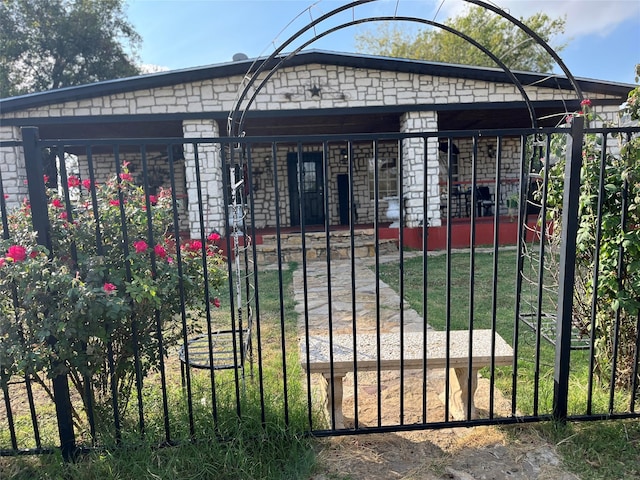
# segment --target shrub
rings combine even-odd
[[[28,201],[8,216],[8,228],[0,244],[0,252],[6,252],[0,261],[0,372],[4,382],[12,375],[30,375],[44,383],[41,374],[51,377],[67,373],[86,404],[90,400],[109,400],[111,390],[118,392],[118,400],[126,406],[136,367],[144,374],[157,366],[162,355],[181,338],[183,321],[202,314],[208,303],[217,306],[221,303],[214,294],[224,279],[223,258],[215,242],[220,237],[213,233],[205,243],[193,239],[176,250],[178,243],[171,231],[173,223],[173,202],[170,190],[161,190],[157,196],[148,194],[134,184],[125,164],[120,175],[99,186],[75,176],[68,176],[68,188],[48,191],[48,214],[50,222],[51,252],[37,243]],[[84,393],[87,386],[92,386],[92,398],[87,398]],[[136,349],[139,361],[136,366]]]

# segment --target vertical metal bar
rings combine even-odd
[[[245,284],[246,298],[246,306],[245,310],[246,318],[246,324],[242,325],[242,316],[238,327],[239,336],[240,361],[243,381],[244,383],[245,374],[244,370],[247,351],[250,346],[248,343],[245,348],[245,342],[249,340],[250,329],[252,326],[254,309],[253,305],[257,304],[257,274],[253,279],[252,285],[252,272],[250,268],[249,249],[251,246],[252,256],[251,260],[255,266],[255,259],[253,253],[255,250],[255,245],[252,241],[250,247],[245,243],[243,251],[244,255]],[[246,147],[247,151],[247,179],[249,188],[247,198],[244,199],[243,206],[249,207],[250,225],[252,231],[248,231],[247,219],[246,212],[243,216],[243,231],[252,238],[255,238],[255,219],[253,169],[252,144],[248,143]]]
[[[553,416],[556,421],[566,422],[568,407],[568,398],[573,297],[575,278],[576,240],[578,225],[578,209],[580,190],[580,172],[582,164],[582,151],[584,127],[584,117],[574,117],[568,142],[567,149],[569,154],[565,166],[565,176],[561,241],[559,283],[559,295],[556,334],[556,348],[554,378]]]
[[[310,362],[309,331],[309,300],[307,267],[306,248],[306,238],[303,230],[301,235],[302,255],[303,287],[304,321],[306,344],[307,364],[309,367]],[[302,198],[304,187],[304,172],[300,160],[300,146],[299,144],[298,155],[298,168],[299,176],[298,187],[300,198],[299,217],[302,225],[304,213],[302,206]],[[309,390],[310,388],[310,374],[307,375]],[[309,411],[309,420],[311,423],[311,411]],[[310,372],[308,367],[306,372]],[[328,303],[330,309],[331,303]],[[311,405],[310,400],[308,405]],[[327,240],[329,236],[327,233]],[[284,330],[282,333],[284,337]]]
[[[489,418],[493,420],[494,416],[495,394],[494,396],[495,376],[495,356],[497,325],[497,292],[499,269],[499,248],[500,211],[501,185],[502,146],[503,138],[499,135],[496,139],[496,149],[495,168],[496,174],[494,190],[495,194],[494,228],[493,247],[492,293],[491,314],[491,358],[489,386]]]
[[[593,389],[596,351],[595,352],[596,332],[597,328],[596,323],[598,297],[597,293],[599,286],[599,272],[600,254],[602,235],[603,208],[605,196],[605,187],[607,146],[608,134],[603,134],[599,176],[597,214],[593,267],[593,279],[590,320],[589,368],[587,398],[587,405],[586,409],[587,415],[591,415],[593,406]]]
[[[452,153],[453,145],[452,138],[448,136],[447,143],[447,212],[446,265],[446,280],[445,284],[446,316],[445,324],[446,338],[445,371],[445,396],[444,421],[448,423],[450,416],[450,368],[451,360],[450,356],[451,334],[451,286],[452,276],[451,272],[452,252],[452,189],[453,185],[452,162]]]
[[[255,321],[258,340],[258,357],[261,365],[262,359],[262,352],[260,342],[260,298],[256,243],[251,241],[251,255],[253,268],[251,274],[253,275],[254,287],[253,293],[254,297],[255,312],[248,307],[247,315],[246,338],[242,338],[243,330],[241,329],[241,351],[244,376],[244,364],[246,355],[249,354],[250,368],[250,373],[253,377],[253,348],[252,335],[254,327],[253,322]],[[251,218],[251,227],[250,238],[256,238],[255,205],[255,199],[252,187],[249,196],[249,206]],[[245,264],[247,279],[246,284],[247,296],[251,295],[249,264],[247,253],[245,253]],[[252,165],[251,148],[249,148],[249,165],[250,185],[254,185],[252,177],[253,173]],[[262,401],[264,396],[262,378],[259,378],[259,393]],[[259,364],[259,374],[263,373]],[[266,422],[261,418],[263,427]],[[264,415],[263,410],[260,415]],[[248,304],[250,300],[248,297]]]
[[[192,386],[191,377],[190,359],[188,345],[188,332],[186,306],[186,298],[183,273],[182,248],[180,234],[180,225],[178,205],[176,194],[175,167],[175,160],[172,154],[169,158],[169,167],[172,209],[173,227],[175,246],[176,264],[178,276],[178,287],[180,298],[180,309],[183,349],[184,347],[184,382],[187,394],[186,396],[190,438],[195,438],[195,429],[193,411]],[[214,398],[212,407],[214,423],[217,423],[217,417],[216,402]],[[192,144],[192,149],[196,150],[198,144]]]
[[[59,173],[62,186],[66,212],[68,221],[73,223],[73,216],[74,212],[72,206],[70,195],[68,182],[69,178],[67,172],[65,158],[65,151],[63,145],[59,145],[57,149],[57,156],[59,160]],[[71,258],[75,267],[77,263],[78,258],[77,253],[77,247],[74,239],[72,238],[70,245],[70,250]]]
[[[348,161],[349,195],[349,209],[350,213],[349,218],[350,244],[351,289],[352,329],[352,342],[354,361],[353,359],[354,405],[354,428],[359,429],[358,379],[357,362],[357,302],[356,293],[355,240],[355,191],[354,184],[355,178],[354,167],[353,145],[350,140],[348,143]]]
[[[37,448],[41,448],[41,441],[38,422],[31,385],[31,381],[27,373],[24,377],[32,424],[34,432],[34,438]],[[10,406],[8,389],[6,389],[5,378],[8,382],[9,376],[0,366],[0,383],[2,384],[3,394],[12,444],[16,442],[15,430]],[[2,218],[2,238],[6,240],[10,238],[9,231],[8,219],[2,175],[0,171],[0,214]],[[18,306],[18,301],[16,288],[14,284],[12,291],[12,296],[14,311],[14,316]]]
[[[476,134],[473,138],[472,165],[472,176],[471,183],[472,187],[471,196],[471,203],[472,207],[471,211],[470,250],[469,260],[470,264],[469,269],[469,307],[468,330],[469,335],[468,339],[468,365],[467,388],[467,397],[466,401],[467,411],[465,412],[467,421],[471,419],[471,406],[474,400],[471,396],[473,391],[472,387],[474,379],[472,378],[473,372],[473,340],[474,320],[475,298],[475,258],[476,236],[476,221],[477,189],[478,138]]]
[[[327,310],[328,320],[329,332],[333,331],[332,291],[331,246],[331,237],[328,233],[330,230],[330,210],[329,195],[326,193],[330,191],[328,182],[329,176],[329,148],[327,142],[323,142],[323,190],[325,193],[323,198],[324,220],[324,227],[327,234],[325,237],[326,259],[327,283],[327,298],[328,312]],[[310,369],[310,359],[308,323],[308,312],[305,307],[305,317],[306,345],[307,373]],[[307,374],[308,402],[311,407],[310,382],[310,374]],[[307,294],[307,279],[305,275],[304,279],[305,295]],[[311,424],[311,410],[309,410],[309,420]]]
[[[427,218],[429,194],[429,185],[430,175],[428,167],[428,141],[429,137],[423,137],[423,176],[422,180],[423,184],[423,202],[422,209],[423,213],[422,228],[422,295],[423,301],[422,316],[423,320],[422,329],[423,333],[422,352],[422,422],[427,423],[427,408],[428,404],[427,391],[427,355],[428,325],[427,321],[428,315],[428,305],[427,301],[428,295],[428,258],[427,254],[428,228],[429,219]],[[438,155],[437,149],[435,154]]]
[[[373,143],[374,192],[374,225],[375,247],[375,271],[376,283],[375,287],[376,303],[376,356],[377,362],[376,369],[377,401],[377,424],[379,428],[382,424],[382,400],[381,355],[381,346],[380,342],[381,328],[380,283],[380,258],[379,254],[380,232],[379,183],[379,141],[374,139]]]
[[[276,208],[275,216],[276,230],[276,244],[278,268],[278,282],[280,321],[282,325],[284,321],[284,299],[283,276],[283,268],[281,219],[280,206],[280,193],[278,177],[277,164],[274,157],[274,200]],[[288,410],[285,406],[285,423],[288,423]],[[273,150],[274,154],[277,152],[274,145]],[[306,277],[304,270],[302,275]],[[263,416],[265,406],[263,404]],[[299,186],[299,182],[295,183]],[[282,353],[284,359],[284,351]]]
[[[205,230],[204,205],[202,182],[202,178],[200,168],[199,149],[198,148],[200,144],[194,141],[193,145],[194,153],[194,169],[198,207],[198,222],[200,234],[201,256],[201,264],[203,271],[203,293],[204,297],[207,338],[209,370],[209,377],[212,405],[212,414],[214,409],[217,409],[216,402],[215,363],[214,352],[213,334],[211,322],[211,310],[207,263],[207,248],[206,241],[207,233]],[[237,365],[235,338],[235,317],[232,309],[231,320],[231,331],[233,346],[233,351],[234,365]],[[241,415],[237,371],[237,367],[234,371],[235,376],[236,406],[237,416]],[[188,345],[185,342],[185,351]],[[230,297],[232,291],[230,288]]]
[[[38,146],[38,129],[34,127],[23,127],[21,131],[23,140],[23,147],[25,159],[25,168],[27,173],[28,189],[34,230],[37,234],[37,240],[39,244],[44,246],[51,252],[50,224],[48,216],[47,200],[43,178],[43,170],[41,152]],[[67,375],[57,375],[53,380],[53,387],[61,451],[64,461],[71,461],[75,454],[76,447],[68,379]],[[51,338],[50,342],[55,343],[55,339]]]
[[[85,390],[84,394],[86,399],[87,416],[88,420],[92,444],[95,445],[96,437],[96,431],[94,405],[93,390],[91,379],[88,375],[83,375],[85,384]],[[91,179],[93,174],[93,166],[92,149],[91,145],[86,145],[85,154],[87,158],[87,168],[90,176],[89,181],[90,181],[89,190],[91,192],[96,189],[93,188],[94,183]],[[101,243],[101,238],[98,237],[100,230],[100,223],[98,219],[94,217],[96,226],[96,246]],[[101,250],[97,255],[102,255]]]
[[[9,377],[8,373],[2,371],[0,374],[0,388],[2,389],[4,401],[10,436],[12,448],[14,450],[18,450],[18,446],[14,420],[9,395],[9,391],[7,383]]]
[[[399,306],[400,322],[399,330],[400,338],[400,397],[399,401],[400,417],[400,425],[404,425],[405,396],[404,392],[405,388],[404,347],[405,342],[404,315],[404,307],[403,309],[405,287],[404,280],[404,262],[403,241],[404,237],[403,233],[404,227],[404,152],[401,139],[398,143],[398,152],[399,156],[398,163],[398,177],[399,189],[398,193],[399,207],[399,264],[400,268],[399,279],[399,292],[400,302]],[[404,140],[410,144],[410,138]]]
[[[156,334],[158,345],[158,350],[159,370],[161,383],[163,412],[163,421],[165,433],[165,442],[170,442],[170,434],[168,404],[164,357],[164,344],[162,330],[162,324],[160,312],[157,308],[154,311],[154,318],[156,326]],[[144,153],[141,157],[143,180],[143,187],[145,194],[145,203],[147,222],[147,239],[148,243],[151,247],[150,252],[151,274],[154,279],[157,278],[157,267],[155,250],[154,248],[156,239],[154,238],[152,216],[152,205],[150,197],[150,188],[148,178],[148,165],[146,152],[146,148],[143,144],[142,148]],[[172,147],[170,144],[167,148],[168,157],[172,157]]]
[[[2,224],[2,239],[8,239],[9,237],[8,215],[5,195],[2,176],[0,171],[0,212]]]
[[[529,166],[526,161],[526,136],[521,134],[520,141],[520,173],[518,227],[517,238],[516,279],[516,285],[514,313],[513,350],[512,376],[511,415],[516,417],[517,413],[518,366],[519,350],[520,308],[523,277],[523,263],[524,259],[523,246],[526,239],[527,207],[527,201],[529,186]]]
[[[229,143],[225,145],[221,145],[221,159],[223,175],[223,194],[225,229],[227,233],[226,237],[227,253],[227,283],[229,291],[229,308],[231,323],[231,332],[235,329],[237,309],[241,308],[237,303],[239,300],[234,293],[236,275],[234,268],[235,257],[238,253],[237,248],[239,248],[237,233],[237,209],[235,205],[237,202],[237,188],[244,185],[236,177],[236,169],[239,163],[235,157],[236,153],[240,153],[240,149],[239,144],[233,143]],[[216,390],[212,388],[212,411],[216,422],[218,417],[217,400],[213,402],[213,397],[216,397]],[[236,413],[239,417],[241,413],[238,410],[238,401],[236,401]],[[234,378],[235,386],[237,386],[237,382]],[[236,392],[240,393],[237,387]],[[227,148],[229,153],[226,154]],[[235,398],[238,399],[237,393]]]
[[[638,372],[640,357],[640,308],[637,312],[636,329],[636,340],[634,350],[634,359],[632,375],[632,384],[630,400],[630,404],[629,411],[635,414],[635,405],[637,396],[638,386],[638,378],[639,372]]]
[[[619,304],[615,312],[615,320],[613,336],[612,361],[610,381],[609,404],[609,412],[611,415],[614,411],[614,403],[616,390],[618,355],[620,344],[620,331],[622,319],[622,308]],[[623,237],[625,233],[628,213],[628,203],[629,189],[628,176],[624,176],[622,193],[621,218],[621,233]],[[620,242],[618,248],[617,269],[618,291],[620,293],[624,290],[623,281],[624,273],[625,269],[624,262],[625,251],[624,242]]]
[[[26,388],[30,414],[34,433],[34,438],[36,445],[38,449],[42,447],[41,442],[40,433],[35,403],[32,388],[31,381],[28,375],[25,375],[25,388]],[[96,437],[95,436],[95,427],[92,416],[90,416],[91,426],[92,432],[91,430],[92,438]]]
[[[143,379],[141,366],[139,346],[139,326],[138,317],[134,311],[131,316],[132,320],[131,324],[133,355],[134,355],[135,383],[137,396],[138,418],[138,422],[140,430],[140,436],[144,438],[145,432],[145,424],[142,388]],[[120,205],[119,204],[122,229],[123,233],[123,250],[124,258],[128,258],[129,252],[128,227],[125,206],[125,198],[123,197],[122,188],[118,189]],[[130,262],[125,262],[125,268],[127,281],[131,282],[133,279]],[[116,167],[118,185],[120,186],[122,182],[120,168],[118,163]],[[140,153],[143,158],[146,156],[146,149],[145,145],[141,145]]]
[[[540,373],[541,353],[542,331],[543,286],[544,282],[545,256],[546,228],[547,202],[550,163],[547,159],[546,166],[543,170],[543,189],[541,203],[541,210],[540,217],[541,219],[540,232],[538,269],[537,301],[536,310],[537,317],[536,326],[536,334],[534,380],[534,392],[533,413],[535,417],[539,414],[539,393]],[[550,135],[546,135],[545,155],[548,160],[550,157]],[[535,146],[533,150],[535,154]]]

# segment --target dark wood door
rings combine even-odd
[[[322,152],[304,152],[299,163],[297,153],[290,153],[287,158],[288,166],[288,180],[290,200],[290,208],[291,226],[298,226],[304,218],[304,225],[316,225],[324,223],[324,182]]]

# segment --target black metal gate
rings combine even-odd
[[[584,420],[637,417],[639,351],[636,252],[636,179],[611,172],[637,164],[637,128],[585,129],[579,116],[570,128],[488,131],[274,138],[85,140],[39,141],[35,129],[23,129],[23,142],[3,142],[1,148],[23,147],[29,184],[25,200],[12,198],[17,186],[1,178],[3,256],[0,277],[3,290],[0,371],[2,394],[0,447],[2,454],[51,452],[60,446],[66,458],[75,451],[146,436],[167,443],[191,439],[231,418],[241,421],[275,422],[322,436],[551,420]],[[382,141],[398,144],[398,197],[407,198],[408,190],[402,144],[414,138],[448,144],[468,142],[473,145],[469,180],[461,197],[452,173],[453,147],[444,156],[446,171],[438,198],[440,218],[410,219],[400,201],[396,229],[384,209],[392,202],[379,196],[380,167],[376,146]],[[322,167],[322,225],[306,225],[304,189],[300,187],[300,225],[287,216],[286,199],[278,185],[288,185],[286,157],[295,144],[298,163],[305,161],[302,151],[316,151]],[[214,229],[204,206],[200,175],[206,162],[201,146],[219,143],[224,175],[221,190],[223,213]],[[358,172],[356,156],[362,144],[372,146],[371,222],[365,225],[355,181],[370,172]],[[345,230],[332,191],[330,165],[347,160],[350,218]],[[189,217],[176,182],[185,161],[196,171],[197,215]],[[519,144],[517,183],[504,176],[506,141]],[[494,147],[488,183],[479,173],[479,140],[488,138]],[[255,158],[270,151],[269,189],[257,188]],[[271,228],[258,227],[255,214],[266,197],[273,198]],[[57,179],[42,181],[42,151],[58,158]],[[163,151],[161,182],[152,181],[151,151]],[[244,178],[235,178],[234,156],[241,152],[248,165]],[[470,205],[467,218],[454,218],[459,198]],[[435,199],[423,187],[420,199],[424,213]],[[330,156],[335,146],[347,144],[348,158]],[[460,234],[469,242],[461,252],[452,247]],[[511,246],[505,247],[502,235],[510,229],[515,232]],[[562,144],[566,156],[554,157],[553,144]],[[480,184],[490,188],[490,199],[478,195]],[[438,232],[445,232],[445,245],[436,246]],[[123,263],[107,263],[112,251]]]

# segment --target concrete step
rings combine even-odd
[[[302,262],[302,233],[284,233],[280,235],[282,262]],[[330,250],[332,259],[351,259],[351,234],[349,230],[330,231]],[[325,232],[306,232],[305,239],[306,260],[326,260],[327,243]],[[354,254],[356,258],[375,257],[375,238],[373,229],[354,231]],[[256,245],[257,258],[258,264],[276,263],[278,259],[277,253],[277,235],[263,235],[261,244]],[[380,255],[398,252],[397,241],[392,239],[381,239],[378,244]]]

